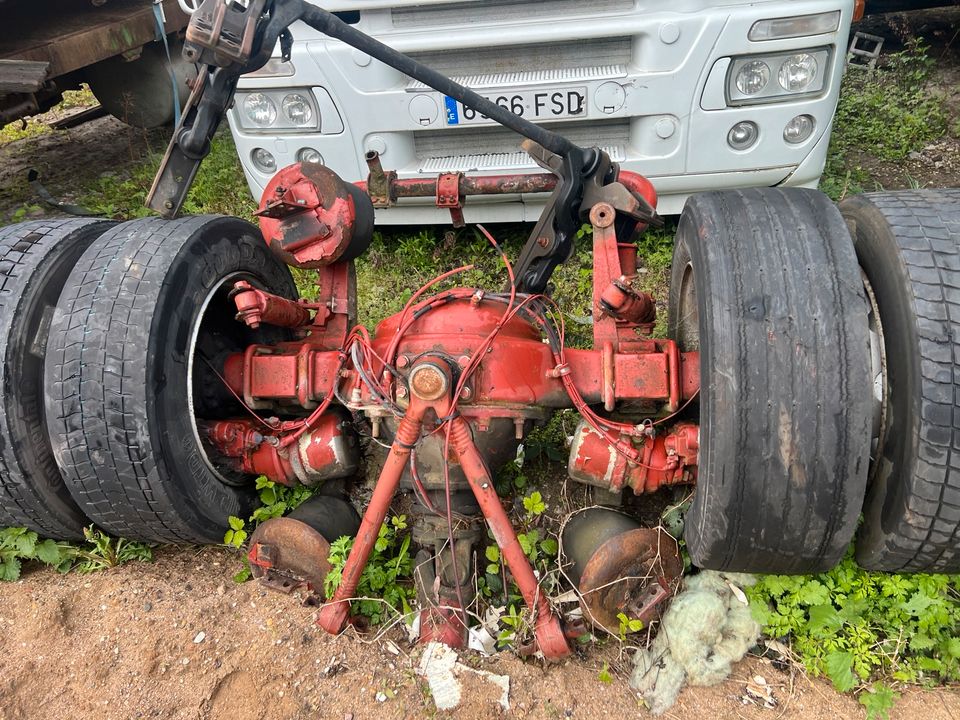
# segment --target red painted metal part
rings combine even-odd
[[[334,595],[321,609],[317,623],[329,633],[336,634],[342,631],[348,620],[351,599],[355,596],[363,570],[378,538],[380,529],[386,517],[402,476],[409,461],[411,450],[419,439],[423,416],[426,406],[413,402],[399,423],[393,443],[375,487],[369,504],[363,516],[360,528],[343,569],[341,582]]]
[[[488,470],[474,443],[470,427],[461,416],[450,420],[450,448],[459,462],[507,564],[526,602],[535,615],[534,626],[538,646],[546,658],[559,658],[570,654],[570,649],[558,618],[552,610],[520,545],[511,523],[498,497]],[[331,600],[321,611],[318,622],[327,632],[338,633],[343,629],[349,615],[349,600],[356,591],[361,573],[370,555],[412,449],[419,440],[426,409],[432,409],[436,416],[443,417],[450,414],[450,400],[444,397],[426,401],[414,394],[407,410],[398,427],[397,433],[363,519],[359,533],[343,570],[341,585]],[[465,619],[459,617],[455,608],[443,617],[433,616],[434,624],[430,632],[442,637],[461,633],[460,625],[465,627]],[[445,374],[450,380],[450,373],[437,362],[437,373]]]
[[[470,427],[461,416],[451,420],[450,440],[452,448],[458,457],[467,479],[514,579],[527,605],[534,612],[534,626],[536,641],[543,655],[549,659],[558,659],[569,655],[571,651],[558,617],[552,610],[546,597],[542,592],[532,568],[519,542],[511,522],[499,500],[491,476],[473,442]]]
[[[698,386],[699,361],[696,353],[679,354],[673,341],[630,338],[631,352],[615,352],[612,343],[600,350],[566,350],[569,373],[587,403],[618,400],[646,400],[664,402],[672,406],[694,395]],[[555,360],[535,329],[526,321],[517,317],[504,324],[476,373],[471,378],[469,399],[462,399],[461,411],[469,415],[473,407],[490,406],[506,409],[527,407],[560,408],[571,407],[570,399],[555,369]],[[341,359],[337,351],[318,348],[307,342],[275,346],[254,346],[227,359],[224,370],[225,381],[254,408],[264,399],[289,400],[308,407],[325,399],[340,373]],[[409,326],[397,355],[398,364],[441,346],[450,356],[470,358],[478,345],[500,321],[506,305],[488,299],[473,302],[474,291],[462,289],[426,300],[414,307],[409,315],[416,315],[434,303],[434,309],[423,313]],[[380,322],[373,340],[373,348],[383,357],[399,329],[401,320],[399,314]],[[342,387],[349,388],[357,376],[348,369]],[[684,359],[682,371],[678,359]]]
[[[467,645],[468,637],[468,629],[465,623],[465,616],[455,599],[447,599],[442,607],[430,607],[423,609],[420,613],[420,635],[417,642],[424,644],[435,641],[456,649],[461,649]]]
[[[378,153],[372,152],[367,155],[369,173],[367,181],[356,182],[357,187],[371,195],[376,207],[392,206],[399,198],[439,197],[438,188],[444,175],[427,179],[419,178],[399,179],[395,172],[383,171]],[[553,192],[557,185],[557,176],[551,173],[518,173],[501,175],[467,176],[460,174],[457,197],[477,195],[532,194]],[[631,191],[641,196],[654,208],[657,204],[657,193],[651,182],[642,175],[621,169],[617,180]]]
[[[253,287],[249,282],[240,280],[235,283],[232,297],[238,309],[238,318],[254,329],[265,323],[276,326],[294,328],[310,323],[311,317],[309,309],[303,304]]]
[[[617,241],[614,225],[616,214],[614,207],[605,203],[599,203],[592,209],[594,274],[593,279],[593,313],[595,346],[602,347],[608,345],[617,350],[636,350],[637,331],[648,335],[652,331],[656,316],[656,306],[652,297],[647,293],[634,290],[631,286],[631,280],[636,271],[635,253],[632,257]],[[605,404],[609,405],[610,398],[606,397]],[[623,259],[629,264],[624,267]]]
[[[302,268],[319,268],[337,261],[344,254],[354,238],[358,209],[348,187],[335,173],[324,166],[313,163],[298,163],[282,169],[274,175],[268,184],[262,197],[258,214],[262,233],[270,248],[287,264]]]
[[[248,417],[208,422],[202,428],[210,445],[239,469],[283,483],[309,482],[338,462],[331,444],[343,435],[336,414],[326,410],[334,399],[379,421],[384,412],[380,391],[405,410],[334,597],[321,610],[318,623],[329,632],[340,632],[348,619],[350,602],[416,444],[438,430],[448,434],[451,456],[469,485],[534,618],[536,645],[548,659],[570,654],[567,636],[542,591],[497,494],[474,436],[513,420],[519,440],[531,419],[546,417],[549,409],[601,404],[612,412],[622,402],[632,402],[650,415],[675,412],[699,387],[699,354],[681,353],[673,341],[648,338],[657,314],[653,297],[631,288],[636,272],[636,245],[616,242],[616,207],[598,202],[592,212],[594,261],[594,350],[566,349],[560,362],[533,319],[518,314],[507,320],[505,296],[464,288],[439,293],[380,323],[372,339],[363,343],[364,365],[382,387],[376,394],[361,377],[345,347],[353,326],[355,278],[352,262],[345,260],[358,220],[354,196],[334,174],[298,164],[279,172],[269,186],[262,205],[261,224],[267,242],[288,264],[319,270],[317,303],[294,302],[238,282],[234,296],[239,318],[252,327],[265,323],[297,329],[301,340],[252,347],[226,358],[222,376],[249,408],[313,410],[309,421],[264,422]],[[570,460],[571,477],[615,490],[631,487],[637,494],[696,479],[699,433],[696,424],[679,423],[638,437],[638,427],[623,427],[605,436],[585,425],[578,430]],[[557,186],[552,173],[469,178],[454,172],[432,180],[402,180],[384,171],[374,153],[367,183],[360,183],[378,206],[390,205],[400,197],[431,197],[461,220],[464,198],[472,194],[550,192]],[[464,641],[466,620],[456,601],[448,600],[422,616],[424,636],[457,645]],[[620,183],[655,207],[654,187],[642,176],[621,171]],[[456,376],[451,369],[469,372],[450,418]],[[443,383],[429,373],[418,376],[428,357],[435,358]],[[620,189],[613,202],[638,204]]]
[[[465,223],[462,209],[463,205],[460,193],[460,185],[463,178],[463,173],[446,173],[438,176],[436,187],[436,207],[450,210],[453,226],[457,228],[464,227]]]
[[[282,448],[271,430],[250,417],[227,420],[210,421],[201,425],[207,441],[239,471],[254,475],[263,475],[276,482],[286,485],[302,484],[314,485],[324,480],[352,475],[358,464],[358,453],[351,443],[354,439],[344,432],[341,421],[336,414],[328,413],[320,416],[309,430],[294,443]]]
[[[652,493],[667,485],[692,482],[696,476],[699,448],[699,427],[692,423],[678,423],[665,433],[644,439],[640,461],[634,464],[612,448],[607,441],[586,423],[581,423],[574,435],[568,469],[570,476],[578,481],[618,492],[629,486],[636,494]]]

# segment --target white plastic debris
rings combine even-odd
[[[197,633],[198,634],[194,637],[193,642],[196,644],[202,643],[204,640],[206,636],[205,637],[205,632],[201,631]]]
[[[458,676],[469,673],[480,677],[496,686],[500,691],[498,702],[504,711],[509,711],[509,677],[471,668],[459,663],[457,652],[447,646],[437,642],[429,642],[425,648],[417,672],[427,680],[433,699],[438,710],[452,710],[460,704],[462,695],[460,682]]]
[[[426,647],[420,662],[418,673],[426,679],[436,706],[438,710],[449,710],[457,707],[461,699],[461,690],[460,685],[455,676],[453,670],[458,658],[456,651],[445,645],[435,642],[430,642]]]
[[[487,656],[492,655],[496,650],[496,640],[484,626],[477,628],[470,628],[468,631],[468,645],[469,649],[477,651]]]

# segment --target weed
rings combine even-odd
[[[75,548],[74,558],[76,570],[81,573],[92,572],[114,567],[129,561],[137,561],[146,562],[152,560],[152,550],[148,544],[141,542],[128,540],[121,538],[114,538],[91,526],[84,529],[85,544]]]
[[[624,613],[617,613],[617,617],[619,626],[619,632],[618,632],[621,642],[626,642],[626,634],[638,632],[643,629],[644,625],[643,621],[639,619],[631,618]]]
[[[856,566],[851,552],[836,568],[820,575],[807,577],[765,576],[749,591],[755,615],[771,637],[792,637],[793,648],[813,675],[827,675],[839,691],[859,690],[859,698],[873,717],[883,717],[896,697],[887,682],[930,684],[960,680],[960,576],[926,574],[898,575],[870,573]]]
[[[844,78],[833,124],[833,131],[826,164],[820,188],[834,199],[863,191],[871,180],[861,166],[853,165],[856,151],[868,153],[878,159],[895,162],[903,160],[913,151],[919,151],[929,142],[943,135],[948,127],[943,95],[930,89],[930,75],[935,63],[922,40],[913,38],[903,51],[886,56],[884,65],[874,70],[850,70]]]
[[[36,533],[21,527],[15,527],[0,529],[0,580],[13,581],[19,579],[24,562],[35,561],[51,566],[64,573],[73,570],[83,573],[114,567],[131,560],[152,561],[152,550],[148,544],[111,537],[92,526],[84,529],[85,542],[81,543],[58,542],[50,539],[40,539]]]
[[[243,176],[232,139],[227,131],[222,129],[214,137],[210,153],[202,165],[186,199],[183,212],[189,214],[219,213],[241,217],[252,220],[256,207]],[[137,217],[145,217],[153,213],[143,205],[161,158],[160,154],[154,153],[126,173],[103,174],[79,199],[77,203],[101,215],[124,220]]]
[[[415,593],[411,580],[413,569],[413,561],[410,551],[411,536],[407,530],[406,515],[393,516],[389,523],[382,524],[376,542],[361,576],[357,591],[358,598],[351,603],[354,613],[368,618],[371,623],[376,625],[400,615],[405,617],[413,613],[410,602]],[[324,585],[325,597],[332,597],[341,582],[343,569],[355,539],[348,537],[342,537],[332,543],[329,559],[332,569],[325,578]]]
[[[601,669],[598,674],[598,680],[603,683],[610,685],[613,681],[613,677],[608,664],[606,661],[604,661]]]
[[[17,120],[0,127],[0,145],[2,145],[45,134],[51,131],[50,127],[46,124],[38,120],[31,118],[21,120]]]

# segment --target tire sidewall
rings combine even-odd
[[[872,286],[883,328],[888,392],[885,441],[877,450],[863,511],[864,521],[857,543],[858,558],[868,565],[876,553],[886,554],[888,539],[894,531],[891,525],[908,512],[907,503],[910,479],[902,476],[904,469],[915,466],[919,447],[922,392],[917,350],[919,342],[916,324],[912,319],[916,313],[905,289],[910,287],[911,281],[898,251],[896,241],[883,217],[865,200],[857,198],[843,206],[861,268]]]
[[[678,225],[671,271],[671,307],[679,307],[679,297],[687,265],[692,269],[699,318],[700,388],[698,397],[700,434],[699,439],[698,479],[685,523],[684,536],[691,558],[699,565],[711,565],[718,561],[707,549],[722,544],[716,540],[729,532],[728,516],[717,509],[720,504],[713,497],[721,488],[712,479],[724,471],[717,466],[717,458],[736,457],[735,448],[727,446],[732,442],[733,407],[730,384],[735,372],[731,362],[732,352],[718,352],[713,340],[729,337],[724,331],[723,318],[715,317],[710,280],[716,275],[708,271],[711,263],[722,263],[722,257],[707,257],[709,244],[697,240],[697,233],[710,237],[714,232],[714,219],[700,212],[697,203],[689,204]],[[676,318],[670,317],[670,337],[678,337]],[[718,434],[717,428],[726,426],[728,430]],[[726,268],[717,266],[721,276]]]
[[[230,218],[221,218],[205,225],[188,239],[171,263],[159,294],[148,340],[146,405],[151,438],[155,438],[158,469],[171,491],[171,500],[192,528],[223,528],[230,515],[247,519],[257,499],[253,486],[239,487],[223,483],[209,468],[188,414],[188,362],[191,339],[200,320],[205,299],[224,278],[237,273],[253,277],[262,287],[286,297],[296,298],[296,289],[288,270],[278,262],[248,223]],[[210,536],[209,540],[215,542],[221,538]]]

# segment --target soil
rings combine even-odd
[[[464,678],[464,701],[456,712],[438,712],[424,680],[415,674],[420,652],[397,627],[378,637],[360,636],[352,630],[335,639],[315,626],[316,609],[303,603],[303,596],[272,594],[253,582],[237,586],[231,579],[241,563],[237,554],[220,548],[159,548],[154,563],[135,563],[90,575],[60,575],[48,569],[31,569],[16,583],[0,583],[0,720],[179,718],[219,720],[326,718],[348,720],[436,717],[485,718],[504,715],[496,701],[500,692],[480,678]],[[106,172],[122,172],[165,145],[167,131],[144,132],[105,117],[68,130],[55,131],[0,146],[0,222],[7,222],[19,208],[39,203],[25,182],[28,168],[39,170],[44,185],[59,199],[73,200],[78,188]],[[557,666],[521,660],[506,653],[490,658],[464,653],[462,663],[510,677],[510,718],[616,718],[649,716],[625,682],[630,670],[629,652],[615,642],[596,645]],[[712,688],[687,688],[667,717],[674,720],[712,718],[827,720],[866,717],[863,709],[851,695],[838,695],[827,681],[807,677],[798,667],[751,656],[739,664],[730,680]],[[960,186],[960,139],[950,136],[934,142],[903,164],[884,163],[866,156],[855,158],[881,187]],[[959,11],[952,9],[922,14],[913,27],[921,28],[943,62],[937,76],[954,120],[960,115]],[[905,690],[890,717],[905,720],[960,720],[960,693],[957,689]],[[863,29],[889,36],[894,44],[905,34],[900,16],[869,20]],[[764,708],[746,700],[746,685],[760,676],[772,691],[776,707]],[[609,684],[598,679],[605,662],[614,677]],[[51,214],[48,207],[29,214]]]
[[[134,563],[90,575],[60,575],[52,570],[35,570],[16,583],[0,585],[0,720],[79,718],[156,718],[194,720],[384,719],[450,717],[472,720],[499,716],[542,719],[650,717],[624,681],[630,663],[613,642],[560,664],[548,666],[502,654],[487,660],[471,652],[460,659],[474,667],[510,677],[510,712],[503,714],[497,703],[499,689],[478,678],[465,680],[462,707],[452,712],[437,712],[424,680],[415,674],[420,652],[397,627],[379,638],[359,637],[352,631],[340,637],[328,636],[314,624],[316,609],[302,604],[303,596],[272,593],[251,582],[239,586],[230,579],[239,565],[238,555],[219,548],[161,549],[153,563]],[[710,718],[829,720],[866,717],[854,698],[838,695],[826,681],[808,678],[792,666],[777,670],[768,659],[748,658],[737,666],[733,677],[715,688],[685,688],[677,705],[663,717],[679,720]],[[905,691],[892,716],[904,720],[960,720],[960,691],[938,689]],[[764,678],[777,702],[770,710],[743,702],[746,684],[758,676]],[[600,681],[597,674],[606,661],[615,677],[609,684]]]

